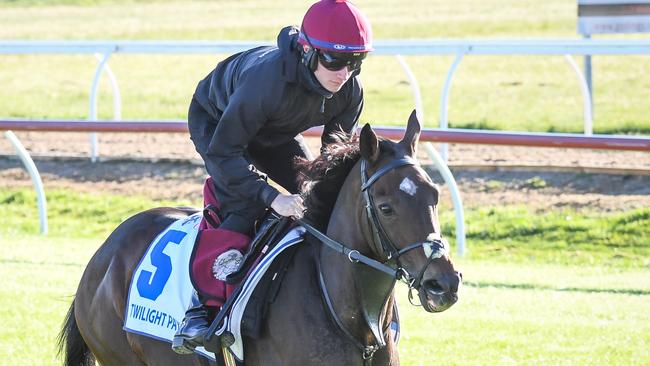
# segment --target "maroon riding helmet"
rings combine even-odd
[[[368,52],[372,51],[372,29],[368,20],[355,5],[345,0],[321,0],[311,6],[304,16],[298,40],[300,44],[309,46],[310,50],[304,54],[303,62],[313,70],[317,69],[318,59],[326,69],[335,71],[347,66],[351,70],[358,69]]]

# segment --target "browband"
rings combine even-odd
[[[365,178],[365,174],[362,174],[362,178],[364,181],[361,187],[361,191],[365,191],[367,189],[375,182],[381,177],[388,172],[398,167],[408,165],[415,166],[419,165],[416,160],[408,156],[403,157],[398,159],[393,160],[389,163],[382,167],[374,173],[371,177],[366,180]],[[365,160],[362,160],[363,170],[365,173]]]

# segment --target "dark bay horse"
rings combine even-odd
[[[403,280],[416,293],[424,309],[429,312],[444,311],[456,302],[461,277],[450,261],[448,248],[440,239],[440,226],[437,213],[438,189],[414,160],[420,125],[414,113],[410,117],[404,138],[398,143],[378,138],[367,124],[355,142],[333,144],[316,161],[299,163],[307,184],[305,221],[326,234],[326,238],[311,234],[298,246],[275,301],[264,319],[262,338],[255,340],[244,338],[245,364],[251,365],[400,365],[397,350],[389,329],[393,314],[393,289],[397,279]],[[192,209],[158,208],[135,215],[120,225],[92,257],[83,275],[60,335],[60,348],[65,351],[65,366],[99,364],[107,366],[148,365],[207,365],[207,360],[198,355],[176,355],[167,343],[122,330],[129,285],[135,268],[152,240],[171,223],[194,213]]]

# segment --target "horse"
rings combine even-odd
[[[262,335],[258,339],[244,338],[244,362],[249,365],[400,365],[397,347],[389,329],[394,315],[394,286],[398,280],[406,282],[426,311],[432,313],[444,311],[458,300],[458,290],[462,277],[449,258],[449,247],[442,238],[437,214],[439,190],[415,159],[420,124],[414,112],[410,116],[404,136],[399,143],[379,138],[367,123],[355,140],[331,144],[316,160],[299,162],[307,209],[301,222],[309,228],[304,240],[295,251],[275,299],[264,318]],[[118,226],[91,258],[83,274],[59,336],[59,350],[64,353],[65,366],[87,366],[98,362],[102,365],[207,365],[207,359],[198,355],[178,355],[171,350],[169,343],[122,330],[128,291],[134,269],[154,238],[171,223],[197,212],[188,208],[155,208],[135,215]]]

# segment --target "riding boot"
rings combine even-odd
[[[173,339],[172,346],[173,351],[179,354],[193,354],[195,347],[203,346],[205,334],[210,325],[208,318],[208,308],[200,300],[198,295],[195,291],[190,304],[186,312],[183,320]]]

